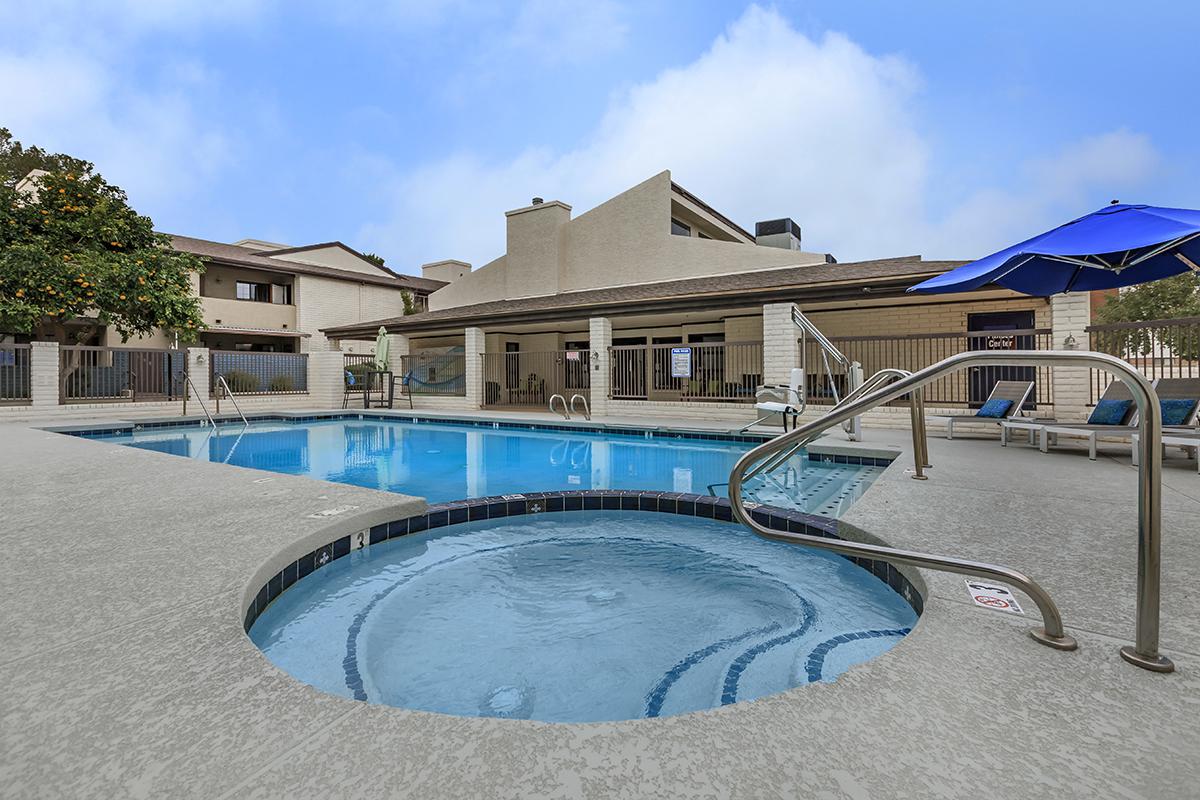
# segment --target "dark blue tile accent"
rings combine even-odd
[[[508,516],[507,507],[507,501],[500,500],[493,502],[489,502],[488,506],[488,518],[491,519],[502,518]]]
[[[327,545],[314,551],[314,567],[319,570],[328,564],[333,560],[331,545]]]
[[[602,507],[602,497],[597,495],[587,494],[582,497],[582,508],[586,510],[600,510]]]
[[[584,497],[579,494],[569,494],[564,496],[564,510],[568,511],[579,510],[583,510],[584,506]],[[598,504],[593,507],[598,509]]]
[[[332,557],[335,559],[340,558],[350,553],[351,542],[349,535],[336,540],[332,544]]]
[[[409,534],[421,532],[428,528],[428,519],[424,514],[408,518],[408,529]]]
[[[659,509],[659,502],[657,496],[644,494],[639,496],[638,501],[638,510],[648,512],[657,512]]]
[[[619,499],[619,507],[623,510],[639,510],[639,496],[630,494],[632,495],[622,495]]]
[[[298,580],[313,572],[315,568],[315,551],[306,554],[297,559],[297,570]]]
[[[618,496],[606,494],[601,496],[601,508],[605,510],[619,510],[621,507],[621,498]]]
[[[281,590],[285,590],[295,583],[298,579],[297,563],[293,562],[282,569],[282,583]]]
[[[397,538],[408,534],[409,530],[409,520],[407,518],[393,521],[388,524],[388,539]]]
[[[458,524],[468,521],[468,506],[465,504],[456,504],[448,510],[448,524]]]
[[[370,530],[370,537],[369,541],[372,545],[380,543],[387,540],[388,536],[389,524],[383,524],[372,526]]]
[[[481,502],[476,502],[468,505],[468,517],[469,521],[484,520],[488,518],[488,504]]]
[[[427,509],[426,516],[428,529],[446,526],[449,522],[449,509],[442,507],[436,507],[432,506]]]
[[[244,619],[244,629],[248,634],[257,616],[257,610],[256,601],[252,600],[247,608]]]
[[[267,596],[269,602],[277,598],[282,591],[282,573],[277,573],[269,579],[267,586],[268,591]]]
[[[675,513],[683,515],[692,516],[696,515],[696,504],[694,499],[682,499],[682,498],[676,501],[676,509]]]
[[[565,507],[565,498],[560,494],[548,494],[545,499],[546,505],[546,511],[554,512],[563,511]]]

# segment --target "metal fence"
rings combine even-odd
[[[413,394],[419,396],[466,396],[465,356],[461,353],[449,353],[447,354],[413,354],[400,357],[400,369],[397,377],[404,375],[410,376],[410,387]]]
[[[1113,355],[1128,362],[1152,380],[1167,378],[1200,378],[1200,316],[1089,326],[1086,330],[1089,336],[1089,349]],[[1095,404],[1112,380],[1112,376],[1105,371],[1092,370],[1090,381],[1090,403]]]
[[[546,407],[553,394],[561,394],[568,398],[575,393],[587,395],[590,388],[590,352],[585,350],[561,350],[563,351],[486,353],[482,355],[485,406],[523,406]]]
[[[217,375],[223,376],[233,394],[250,395],[302,394],[308,392],[308,355],[304,353],[286,353],[243,351],[210,351],[210,394],[216,396],[218,392]]]
[[[981,350],[1047,350],[1052,348],[1052,335],[1050,329],[1026,329],[979,332],[921,333],[896,336],[864,336],[830,337],[834,344],[851,360],[862,364],[864,376],[868,377],[883,368],[897,368],[915,371],[961,352]],[[950,405],[979,406],[984,402],[996,382],[1002,380],[1031,380],[1036,382],[1030,405],[1053,403],[1050,366],[1037,367],[981,367],[947,376],[925,387],[925,403],[933,405]],[[809,376],[809,400],[815,403],[833,403],[828,376]],[[844,395],[846,375],[835,375],[831,379],[839,381],[838,392]],[[808,364],[818,363],[821,355],[814,349],[807,354]],[[813,385],[814,379],[819,379],[822,385]]]
[[[754,402],[756,388],[763,380],[763,347],[761,342],[613,346],[610,350],[611,363],[610,398],[675,402],[694,401]]]
[[[181,373],[187,369],[186,351],[71,345],[59,347],[59,382],[61,403],[176,400],[183,396]]]
[[[31,350],[29,344],[0,344],[0,405],[12,405],[29,404],[31,397],[30,379],[31,375]]]

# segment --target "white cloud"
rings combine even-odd
[[[26,38],[6,41],[0,51],[0,121],[22,142],[94,161],[106,178],[128,190],[135,207],[158,206],[184,197],[214,175],[228,159],[231,139],[212,121],[204,119],[194,108],[195,95],[210,88],[211,76],[200,66],[179,59],[156,64],[153,81],[140,74],[133,54],[147,37],[206,25],[247,23],[264,8],[264,0],[212,0],[204,4],[179,0],[123,0],[109,4],[50,0],[40,3],[8,4],[0,12],[0,28],[27,31]]]
[[[1013,187],[985,187],[969,193],[954,209],[934,220],[928,212],[932,158],[925,121],[915,118],[913,101],[922,84],[916,70],[901,58],[873,55],[838,33],[812,40],[773,11],[751,6],[700,58],[617,95],[594,133],[581,146],[564,151],[529,150],[497,163],[463,151],[409,170],[392,169],[390,196],[381,198],[382,213],[362,227],[358,239],[402,270],[436,258],[459,257],[481,264],[504,251],[503,210],[526,204],[533,194],[561,199],[582,211],[667,167],[679,182],[743,224],[788,215],[802,224],[808,247],[833,252],[843,260],[923,253],[930,257],[977,256],[1050,225],[1075,212],[1099,187],[1132,186],[1146,178],[1158,159],[1149,140],[1122,130],[1082,141],[1058,154],[1022,165]]]

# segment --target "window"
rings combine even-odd
[[[240,300],[290,305],[292,301],[292,289],[291,285],[236,281],[236,297]]]
[[[708,235],[701,231],[698,231],[698,237],[702,239],[712,239],[712,237]]]
[[[237,299],[259,302],[270,302],[270,284],[238,281],[236,284],[236,295]]]
[[[671,232],[673,235],[686,236],[691,236],[691,227],[688,225],[672,217],[671,222]]]

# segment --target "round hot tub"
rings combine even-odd
[[[816,681],[830,681],[855,664],[880,655],[906,635],[916,620],[911,585],[897,586],[904,577],[878,570],[891,584],[847,558],[759,538],[740,526],[712,518],[617,510],[580,510],[476,520],[403,535],[373,536],[377,543],[326,564],[317,550],[309,573],[249,616],[251,638],[276,665],[319,689],[359,700],[447,714],[573,722],[631,719],[679,714],[750,700]]]

